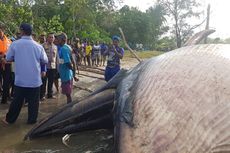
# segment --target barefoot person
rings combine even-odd
[[[61,81],[61,83],[62,93],[66,95],[67,99],[67,103],[68,103],[72,102],[72,98],[71,96],[73,85],[73,78],[76,82],[78,80],[75,76],[75,63],[73,63],[72,53],[72,49],[66,44],[67,42],[67,36],[64,32],[57,37],[60,45],[61,46],[60,50],[59,61],[59,70]]]
[[[15,74],[15,79],[14,96],[13,100],[10,105],[8,112],[5,119],[2,120],[6,124],[10,124],[14,123],[17,119],[23,104],[25,98],[28,103],[28,118],[27,123],[32,124],[36,123],[38,114],[39,102],[39,97],[40,87],[42,83],[41,78],[41,63],[46,64],[48,63],[48,59],[44,50],[43,47],[32,39],[32,26],[28,24],[21,24],[20,29],[22,37],[18,40],[14,41],[9,48],[6,56],[6,60],[10,62],[14,60]]]

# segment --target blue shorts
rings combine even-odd
[[[120,68],[120,66],[119,65],[112,67],[112,68],[107,66],[105,70],[105,79],[107,82],[114,76],[119,72]]]

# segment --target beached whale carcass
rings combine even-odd
[[[74,103],[67,105],[59,111],[33,128],[26,136],[26,138],[34,138],[59,133],[71,133],[86,130],[90,130],[102,128],[110,128],[114,125],[115,148],[117,153],[204,153],[213,152],[217,153],[226,152],[230,152],[230,53],[230,45],[197,45],[193,46],[189,46],[178,49],[148,60],[141,63],[129,71],[121,71],[107,84],[79,103]]]

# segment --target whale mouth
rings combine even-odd
[[[108,89],[90,96],[83,100],[82,101],[68,104],[62,108],[62,109],[48,117],[42,121],[27,133],[23,140],[33,139],[39,137],[47,136],[57,134],[66,134],[78,132],[82,131],[102,129],[108,129],[113,128],[113,111],[115,95],[115,89]]]
[[[122,80],[127,74],[127,70],[122,69],[106,84],[100,88],[84,99],[80,101],[67,104],[63,108],[49,116],[36,125],[25,135],[24,140],[32,139],[40,137],[52,135],[57,134],[68,134],[82,131],[102,129],[112,129],[114,126],[114,121],[115,95],[117,87]]]

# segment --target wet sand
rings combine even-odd
[[[18,119],[15,124],[9,125],[7,126],[1,123],[0,124],[0,133],[1,137],[0,142],[0,153],[16,153],[20,152],[27,153],[55,153],[66,152],[70,153],[72,152],[87,153],[98,152],[103,153],[108,153],[112,152],[112,144],[113,142],[112,131],[102,130],[97,131],[83,132],[75,134],[70,138],[70,143],[71,148],[68,148],[62,144],[61,136],[47,137],[31,141],[22,141],[25,135],[34,125],[26,125],[27,117],[27,108],[25,105],[22,109]],[[105,80],[85,76],[79,75],[80,81],[74,83],[73,101],[79,100],[90,94],[90,91],[93,91],[100,87],[107,82],[103,81]],[[38,122],[43,118],[62,107],[66,102],[66,98],[60,93],[56,93],[57,99],[47,99],[40,104]],[[138,63],[135,59],[130,59],[128,60],[122,61],[122,67],[128,69],[132,67]],[[8,110],[9,104],[0,104],[0,118],[4,117]],[[88,72],[84,72],[80,71],[80,75],[81,74],[103,78],[103,75]],[[56,92],[55,88],[53,92]]]

